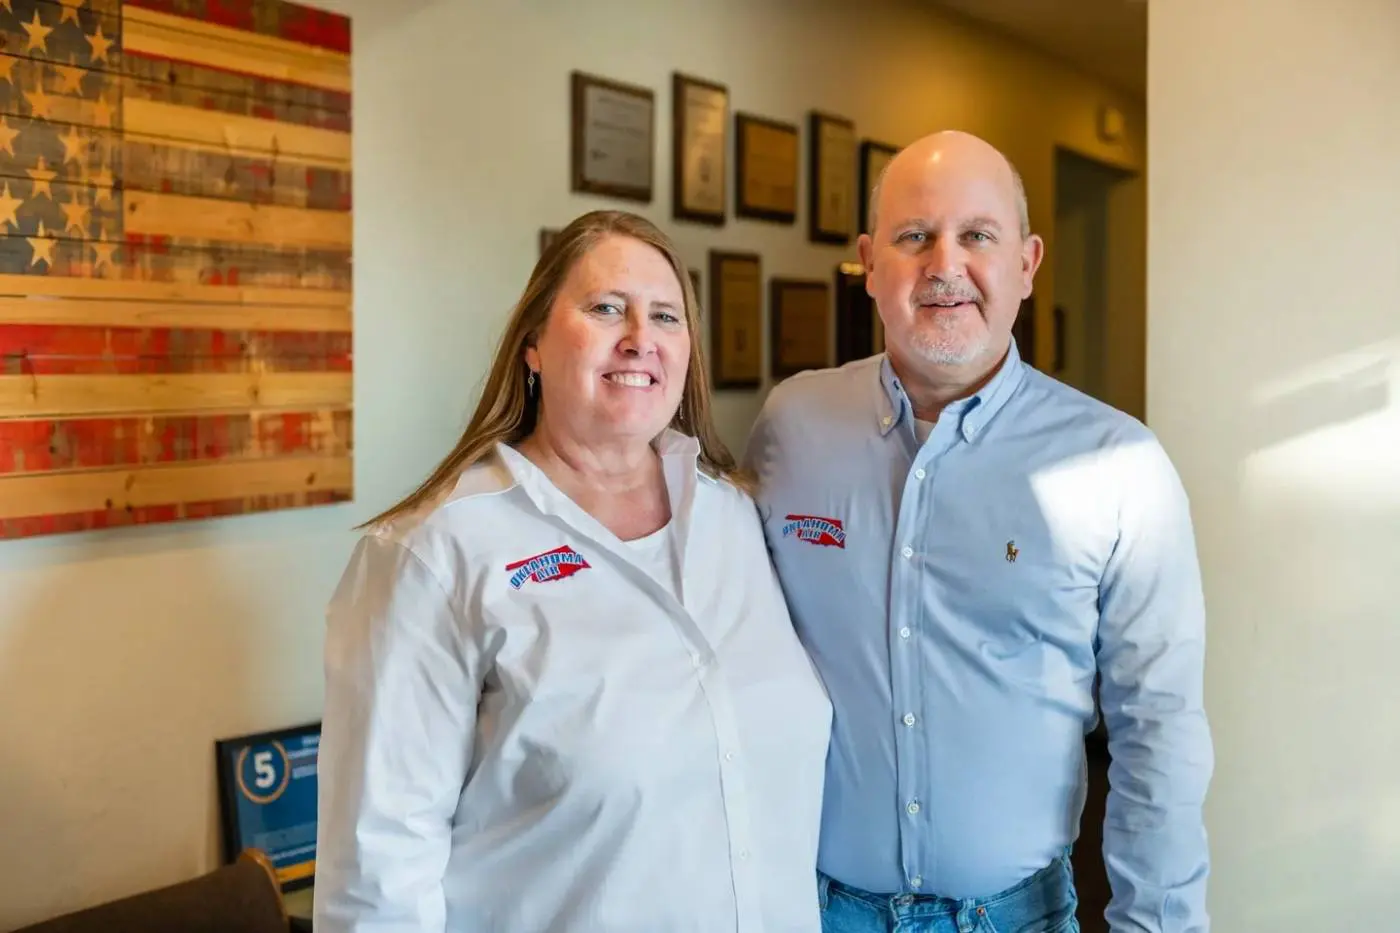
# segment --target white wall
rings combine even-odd
[[[1210,608],[1207,699],[1217,741],[1218,771],[1207,808],[1215,861],[1210,901],[1218,931],[1400,930],[1400,484],[1400,369],[1400,107],[1400,6],[1392,0],[1173,0],[1151,5],[1148,415],[1179,466],[1193,499]]]
[[[458,436],[502,320],[535,258],[537,230],[612,201],[568,194],[568,71],[579,68],[653,87],[658,93],[658,187],[650,215],[665,222],[669,202],[669,74],[675,68],[729,84],[734,106],[799,123],[810,107],[855,117],[861,134],[898,144],[943,126],[968,128],[1002,144],[1024,172],[1035,224],[1051,234],[1054,144],[1068,145],[1110,162],[1138,168],[1146,145],[1141,109],[1061,66],[937,16],[922,0],[724,0],[591,0],[340,0],[331,7],[355,16],[355,99],[357,504],[350,507],[0,545],[0,929],[195,874],[214,865],[217,840],[211,746],[217,736],[287,725],[320,715],[322,607],[348,552],[351,525],[409,489]],[[804,216],[792,227],[733,222],[721,231],[670,224],[690,263],[702,269],[710,246],[760,250],[766,274],[827,276],[855,251],[806,245]],[[725,437],[741,444],[761,394],[726,393],[717,404]],[[1107,100],[1128,112],[1128,135],[1117,145],[1095,140],[1095,109]],[[1053,269],[1042,280],[1045,333]]]

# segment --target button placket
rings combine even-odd
[[[923,587],[918,556],[926,545],[921,536],[927,533],[933,498],[937,457],[946,452],[947,446],[934,441],[920,449],[906,477],[904,493],[896,523],[896,540],[899,544],[899,555],[894,568],[891,613],[904,613],[891,633],[899,636],[895,643],[901,649],[893,658],[892,670],[896,719],[897,790],[903,802],[901,819],[912,831],[901,834],[901,859],[909,888],[916,891],[924,884],[923,867],[927,854],[919,837],[925,827],[919,773],[926,755],[919,702],[918,678],[913,671],[918,659],[911,641],[914,627],[921,613]]]
[[[759,892],[760,880],[753,875],[748,796],[742,773],[738,765],[739,732],[736,717],[723,679],[706,657],[707,662],[699,677],[710,713],[720,753],[720,787],[729,835],[733,877],[741,931],[756,931],[760,899]]]

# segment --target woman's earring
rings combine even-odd
[[[529,395],[533,398],[535,385],[535,375],[533,369],[529,375],[527,381],[527,390]]]

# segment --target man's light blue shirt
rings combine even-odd
[[[976,897],[1002,892],[1045,866],[1075,841],[1086,792],[1085,735],[1096,725],[1095,678],[1112,756],[1103,852],[1114,895],[1108,914],[1113,931],[1207,931],[1205,888],[1209,859],[1202,814],[1214,754],[1203,705],[1204,606],[1188,500],[1173,466],[1153,434],[1140,422],[1023,364],[1013,344],[1004,363],[983,390],[946,408],[933,426],[919,424],[885,355],[790,378],[773,389],[756,423],[745,457],[760,479],[759,503],[770,549],[799,630],[835,706],[819,868],[841,882],[874,892]]]

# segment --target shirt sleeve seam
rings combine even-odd
[[[407,555],[419,566],[438,588],[448,609],[456,623],[458,636],[458,652],[463,652],[466,647],[465,640],[470,638],[474,647],[479,650],[481,646],[477,641],[477,632],[468,626],[466,618],[461,611],[449,588],[435,568],[414,548],[401,538],[379,535],[381,539],[393,545]]]

